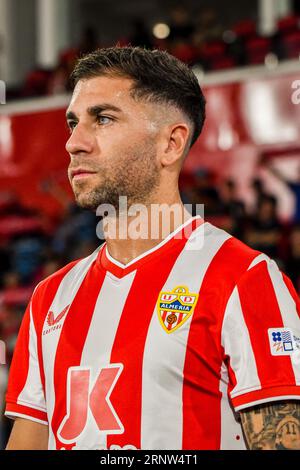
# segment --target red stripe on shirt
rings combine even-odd
[[[176,326],[181,323],[185,314],[181,313],[179,313]]]
[[[233,407],[237,408],[245,405],[252,406],[258,401],[264,400],[268,398],[277,399],[279,400],[294,397],[300,397],[300,386],[279,386],[277,387],[272,387],[268,389],[259,390],[247,393],[236,397],[232,399]]]
[[[237,384],[237,380],[234,371],[231,366],[229,358],[225,358],[225,360],[224,361],[228,371],[228,381],[229,379],[228,388],[228,398],[230,402],[230,393],[234,388]],[[224,355],[224,352],[223,353]]]
[[[143,358],[148,329],[153,315],[157,315],[156,308],[157,299],[178,256],[184,247],[187,239],[177,240],[177,242],[168,252],[168,257],[162,259],[157,257],[154,263],[146,264],[138,270],[133,282],[124,307],[114,342],[111,355],[111,363],[123,363],[124,369],[111,395],[111,401],[118,404],[118,414],[124,426],[124,434],[112,436],[107,436],[107,448],[114,444],[124,447],[127,443],[141,449],[141,422],[142,394],[142,380]],[[134,395],[134,399],[130,400],[130,410],[128,410],[129,403],[128,394]],[[154,271],[156,275],[152,276]]]
[[[295,385],[295,377],[289,356],[274,356],[271,354],[268,334],[268,328],[282,328],[284,325],[274,289],[268,270],[266,261],[262,261],[251,269],[243,276],[238,285],[238,289],[243,316],[247,327],[249,331],[250,339],[256,363],[258,376],[261,384],[261,388],[267,388],[277,386],[281,386],[283,383],[287,385]]]
[[[42,351],[42,333],[45,320],[58,288],[62,280],[67,274],[80,260],[75,261],[70,263],[66,266],[55,273],[44,281],[42,281],[38,287],[32,302],[32,315],[37,337],[37,350],[39,365],[41,380],[45,394],[45,380]]]
[[[300,316],[300,299],[291,280],[289,279],[290,278],[283,273],[282,272],[284,282],[289,291],[290,294],[295,302],[298,315]]]
[[[26,407],[28,412],[24,413],[24,406],[17,404],[18,398],[26,383],[29,369],[29,357],[30,353],[29,348],[30,312],[30,306],[31,306],[33,322],[37,338],[37,350],[39,365],[39,369],[41,381],[45,393],[45,382],[42,353],[41,341],[43,324],[49,308],[51,304],[56,291],[62,279],[73,266],[77,262],[73,262],[40,283],[34,292],[31,300],[26,309],[19,332],[18,337],[10,370],[8,389],[6,397],[8,404],[6,410],[11,410],[13,404],[14,411],[23,414],[30,415],[30,407]],[[33,407],[32,417],[37,418],[36,410]]]
[[[75,366],[80,366],[81,357],[92,318],[96,302],[105,277],[105,271],[101,271],[95,268],[96,261],[95,260],[86,275],[71,305],[62,329],[55,357],[54,373],[55,406],[51,424],[56,441],[56,449],[62,448],[71,449],[74,444],[61,444],[57,436],[57,431],[63,419],[67,413],[66,404],[67,390],[67,377],[69,368]]]
[[[46,424],[48,423],[47,413],[30,407],[14,403],[9,403],[8,401],[6,409],[5,414],[10,416],[13,417],[17,417],[20,415],[24,415],[24,417],[29,416],[27,417],[33,418],[37,420],[42,421]]]
[[[192,319],[189,333],[184,370],[183,397],[183,449],[219,449],[221,438],[221,393],[219,389],[221,367],[223,360],[223,349],[221,345],[221,327],[227,303],[238,279],[247,268],[258,253],[254,251],[235,238],[229,238],[221,247],[212,260],[205,274],[200,291],[198,301]]]
[[[14,354],[10,368],[8,387],[6,397],[6,402],[17,403],[18,398],[24,387],[27,380],[28,373],[29,367],[29,340],[30,318],[30,303],[25,312],[19,332]]]
[[[163,323],[165,323],[166,317],[168,312],[166,311],[165,310],[161,316]]]

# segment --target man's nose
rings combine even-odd
[[[77,124],[74,128],[71,135],[66,144],[66,149],[70,156],[79,154],[80,153],[91,153],[93,149],[93,138],[90,131],[82,124]]]

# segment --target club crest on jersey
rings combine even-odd
[[[198,294],[190,293],[188,287],[184,286],[177,286],[170,292],[161,292],[158,298],[157,304],[157,308],[159,320],[164,329],[168,333],[173,332],[184,324],[192,314],[196,305],[198,298]]]

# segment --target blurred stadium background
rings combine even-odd
[[[0,406],[3,402],[9,366],[24,309],[36,284],[71,260],[87,255],[101,242],[96,237],[96,217],[74,206],[66,175],[68,159],[64,146],[68,134],[64,115],[70,92],[68,77],[77,56],[96,48],[118,44],[163,48],[193,67],[207,96],[207,121],[202,135],[186,161],[180,184],[184,203],[205,203],[205,218],[274,258],[290,277],[300,293],[300,1],[296,0],[186,0],[179,2],[167,0],[0,0],[0,79],[6,84],[6,104],[0,104],[0,339],[6,342],[6,365],[0,366]],[[6,419],[0,418],[0,447],[4,447],[10,424]]]

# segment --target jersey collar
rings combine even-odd
[[[191,217],[191,218],[172,232],[163,240],[155,246],[140,255],[125,265],[116,260],[109,254],[106,242],[102,245],[98,256],[98,260],[101,266],[115,276],[121,278],[138,268],[145,263],[163,254],[167,250],[176,246],[180,245],[184,246],[192,232],[201,225],[205,221],[199,216]]]

